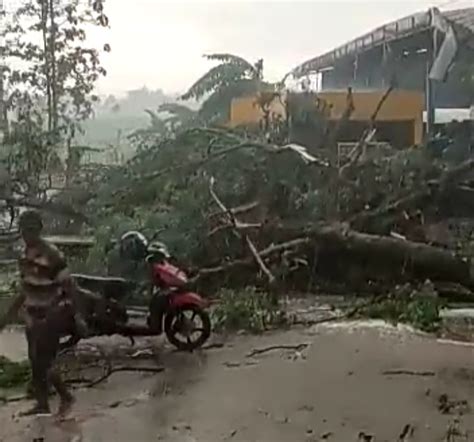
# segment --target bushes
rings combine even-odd
[[[439,311],[442,306],[441,300],[438,297],[431,284],[427,282],[420,289],[414,288],[408,284],[396,288],[394,293],[375,302],[360,310],[359,311],[360,316],[377,319],[382,319],[394,323],[407,323],[418,329],[428,332],[434,332],[438,330],[440,325]]]
[[[272,326],[284,324],[285,320],[284,313],[280,310],[278,305],[268,293],[258,292],[254,287],[249,287],[243,290],[237,291],[226,289],[221,290],[219,294],[219,302],[213,313],[213,323],[214,327],[217,331],[226,330],[234,331],[239,330],[247,330],[253,332],[261,332]]]
[[[20,387],[26,385],[29,381],[31,376],[30,367],[28,361],[14,362],[3,356],[0,356],[0,389],[6,389]]]

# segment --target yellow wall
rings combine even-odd
[[[256,103],[256,96],[250,96],[248,97],[236,98],[232,100],[231,105],[229,125],[233,127],[243,125],[258,124],[263,117],[263,114],[260,108]],[[271,111],[279,115],[284,116],[285,114],[284,106],[278,98],[271,103]]]
[[[423,135],[423,125],[422,118],[424,107],[424,93],[398,90],[391,93],[382,107],[377,117],[378,121],[414,121],[413,144],[421,143]],[[263,116],[261,110],[255,104],[255,97],[244,97],[232,100],[229,125],[233,127],[241,125],[258,123]],[[357,121],[368,121],[385,91],[355,92],[353,94],[355,109],[350,120]],[[318,94],[319,98],[332,105],[330,118],[336,120],[340,118],[346,106],[346,91],[338,92],[322,92]],[[275,99],[272,104],[272,112],[283,116],[285,112],[281,100]]]

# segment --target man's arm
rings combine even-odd
[[[55,276],[55,281],[60,284],[66,297],[72,302],[74,313],[74,318],[77,335],[83,337],[88,336],[88,328],[83,316],[84,312],[84,306],[81,298],[82,294],[78,288],[74,279],[70,273],[65,259],[61,252],[54,248],[53,250],[52,261],[52,265]]]
[[[77,289],[75,281],[71,275],[66,263],[64,259],[63,259],[58,272],[55,279],[62,287],[66,296],[72,301],[74,306],[77,308],[79,305],[80,300],[78,299],[79,293]]]
[[[9,307],[4,315],[0,319],[0,331],[2,331],[14,318],[17,314],[23,303],[25,298],[23,294],[19,294],[15,296],[13,301]]]
[[[64,255],[54,246],[48,243],[49,249],[49,258],[51,263],[52,271],[54,276],[54,280],[62,287],[65,295],[73,302],[74,306],[78,307],[78,296],[74,280],[71,275],[69,270]]]
[[[66,289],[70,288],[72,283],[70,273],[64,256],[54,245],[47,243],[46,253],[47,253],[50,264],[51,270],[51,277],[58,283]]]

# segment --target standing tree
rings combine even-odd
[[[62,142],[66,142],[68,158],[72,155],[72,142],[81,122],[93,113],[93,104],[99,99],[93,92],[96,81],[106,73],[99,60],[99,50],[88,46],[86,28],[92,26],[108,27],[108,19],[104,12],[103,0],[27,0],[9,18],[4,29],[4,45],[1,49],[8,66],[4,71],[5,104],[9,112],[17,115],[4,143],[11,147],[7,162],[12,176],[27,175],[26,192],[31,196],[38,197],[40,193],[40,178],[52,166],[51,162],[58,163],[58,149]],[[111,47],[106,43],[102,49],[108,52]],[[21,159],[26,157],[29,163],[23,166]]]
[[[150,148],[157,145],[163,139],[175,136],[179,130],[185,130],[194,127],[199,126],[201,122],[198,112],[191,109],[184,105],[176,103],[164,103],[158,107],[157,111],[146,109],[145,112],[150,116],[150,122],[149,127],[138,129],[131,133],[128,138],[135,146],[138,151],[145,151]]]

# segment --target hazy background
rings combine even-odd
[[[201,58],[203,53],[226,52],[238,54],[250,60],[264,59],[265,73],[269,80],[278,79],[294,66],[385,23],[433,6],[453,8],[474,6],[472,1],[429,1],[425,0],[389,1],[380,0],[368,1],[231,1],[223,0],[211,2],[194,1],[130,0],[108,0],[106,6],[111,25],[107,38],[112,46],[112,52],[103,60],[110,74],[100,82],[100,92],[105,93],[118,93],[145,85],[151,88],[160,88],[170,93],[182,92],[201,74],[209,68],[209,64]]]
[[[104,43],[109,43],[113,51],[101,54],[101,61],[109,74],[98,82],[98,92],[102,99],[94,118],[84,124],[86,132],[81,141],[93,145],[128,151],[127,136],[131,131],[150,124],[145,109],[156,110],[161,103],[173,101],[213,65],[201,56],[207,53],[225,52],[236,54],[254,62],[260,58],[264,58],[264,77],[270,81],[279,80],[290,70],[302,62],[319,55],[388,22],[434,6],[444,9],[453,9],[473,6],[473,0],[411,0],[402,1],[384,0],[362,1],[355,0],[297,1],[237,1],[221,0],[210,2],[195,0],[107,0],[105,7],[110,20],[110,29],[92,29],[87,32],[94,47],[102,47]],[[21,5],[24,0],[3,0],[7,11]]]

